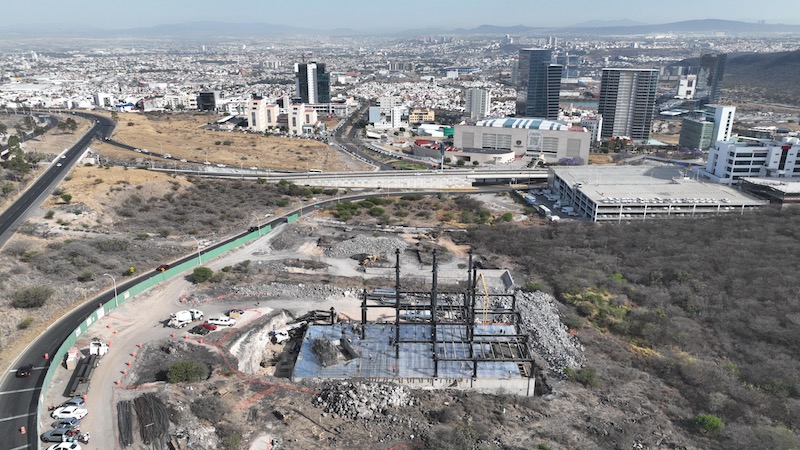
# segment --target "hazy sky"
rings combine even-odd
[[[4,25],[23,24],[49,24],[87,26],[102,28],[131,28],[198,21],[251,22],[272,23],[322,29],[348,28],[373,30],[377,28],[392,29],[411,29],[436,26],[446,29],[477,26],[483,24],[502,25],[555,26],[571,25],[594,20],[612,20],[627,19],[644,23],[663,23],[686,20],[711,18],[754,22],[762,19],[769,23],[800,24],[800,2],[796,0],[768,0],[764,2],[749,0],[669,0],[660,2],[645,0],[398,0],[390,2],[383,0],[241,0],[231,1],[209,0],[35,0],[31,1],[5,0],[2,8]]]

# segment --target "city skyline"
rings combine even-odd
[[[800,11],[791,0],[772,0],[769,10],[753,2],[741,0],[712,0],[700,3],[686,0],[678,0],[654,14],[640,7],[640,2],[633,0],[607,0],[600,9],[595,1],[577,0],[566,6],[554,3],[537,3],[521,0],[509,0],[490,7],[484,2],[472,1],[441,0],[434,3],[415,1],[378,6],[374,3],[360,0],[351,1],[346,4],[316,0],[308,0],[302,9],[315,14],[299,14],[292,4],[252,4],[243,9],[227,9],[207,0],[178,0],[167,2],[144,0],[133,3],[119,3],[109,8],[108,3],[97,0],[84,0],[79,5],[52,0],[41,0],[34,9],[23,3],[4,5],[4,15],[15,20],[6,22],[0,29],[28,28],[33,30],[51,27],[62,29],[72,26],[84,26],[90,29],[124,29],[208,21],[235,23],[260,23],[321,30],[351,29],[356,31],[409,30],[433,27],[448,30],[477,27],[481,25],[547,27],[562,27],[580,25],[590,22],[597,26],[605,22],[617,24],[621,21],[630,21],[641,24],[655,24],[704,19],[716,19],[749,22],[764,21],[771,24],[800,24]]]

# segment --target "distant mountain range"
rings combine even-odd
[[[167,37],[174,38],[206,38],[230,36],[232,37],[288,35],[366,35],[391,34],[398,35],[425,34],[518,35],[539,34],[639,35],[680,33],[706,33],[719,32],[735,34],[752,33],[775,33],[800,32],[800,25],[769,24],[710,19],[685,21],[662,24],[642,24],[623,19],[612,21],[590,21],[567,27],[532,27],[524,25],[508,26],[483,25],[469,29],[450,29],[433,28],[390,32],[364,31],[349,29],[322,30],[278,24],[258,23],[231,23],[211,21],[159,25],[151,27],[104,29],[84,27],[18,25],[0,26],[0,37],[51,37],[55,36],[137,38]]]

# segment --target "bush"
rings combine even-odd
[[[72,199],[72,195],[67,193],[64,193],[60,195],[60,198],[66,203],[70,203]]]
[[[189,382],[197,382],[207,378],[209,373],[208,367],[203,363],[193,360],[185,360],[174,363],[168,368],[167,378],[168,382],[172,383]]]
[[[19,322],[17,326],[18,329],[23,330],[29,328],[31,324],[35,321],[35,317],[28,316]]]
[[[600,382],[595,370],[591,368],[582,368],[576,371],[574,369],[567,367],[564,372],[566,376],[572,380],[577,382],[587,387],[595,387],[599,386]]]
[[[40,285],[19,290],[13,294],[12,299],[11,306],[15,308],[35,308],[43,306],[54,292],[52,287],[44,285]]]
[[[724,422],[718,417],[714,415],[708,414],[698,414],[694,421],[695,424],[702,432],[712,434],[717,434],[723,430],[725,426]]]
[[[52,219],[54,216],[55,212],[52,210],[48,210],[44,216],[45,219]]]
[[[531,282],[527,282],[522,289],[526,292],[534,292],[541,291],[542,289],[542,285],[541,283]]]
[[[220,421],[221,421],[226,413],[226,409],[224,403],[217,397],[210,396],[208,397],[202,397],[192,402],[190,406],[190,409],[197,418],[208,421],[215,425]]]
[[[209,280],[213,277],[214,273],[212,269],[205,267],[198,267],[193,270],[191,277],[191,281],[195,284],[202,283]]]
[[[81,282],[93,281],[94,277],[94,273],[88,270],[85,270],[78,275],[77,280]]]

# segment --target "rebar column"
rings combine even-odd
[[[396,248],[396,281],[395,290],[396,294],[395,301],[395,311],[396,315],[394,344],[395,348],[395,355],[396,359],[399,359],[400,347],[399,345],[400,341],[400,291],[401,287],[400,280],[400,249]]]
[[[367,293],[365,289],[363,296],[361,308],[361,317],[360,338],[363,340],[365,337],[365,327],[367,319]]]
[[[438,368],[436,330],[437,322],[437,290],[438,276],[437,253],[435,248],[432,253],[432,279],[431,302],[431,341],[434,358],[434,378],[438,377]]]

